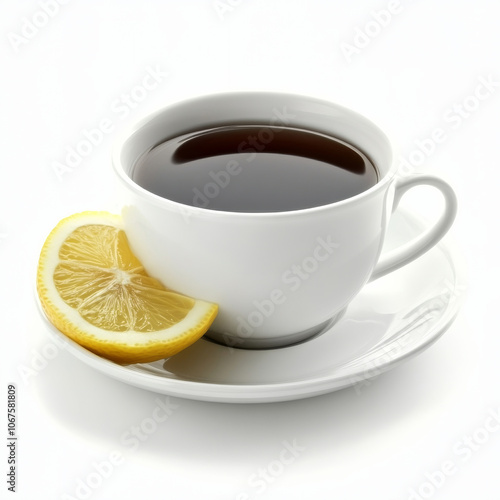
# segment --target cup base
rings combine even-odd
[[[223,346],[247,350],[256,350],[275,349],[294,346],[311,340],[321,335],[327,331],[337,322],[342,318],[347,308],[344,308],[331,318],[325,322],[306,330],[292,334],[275,338],[246,338],[234,336],[210,330],[202,337],[210,341]]]

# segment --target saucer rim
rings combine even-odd
[[[358,367],[351,372],[339,377],[332,378],[332,374],[299,381],[261,384],[226,384],[170,378],[159,378],[151,373],[145,373],[136,369],[134,365],[120,365],[101,357],[87,350],[67,337],[53,326],[46,317],[44,312],[40,311],[51,335],[57,339],[58,343],[63,342],[67,350],[77,358],[98,371],[115,379],[136,387],[164,395],[208,402],[239,403],[267,403],[287,401],[318,396],[346,388],[355,385],[353,378],[362,371]],[[438,340],[449,328],[453,323],[460,309],[457,302],[451,314],[445,315],[433,325],[433,335],[429,335],[426,340],[403,354],[377,366],[377,373],[373,376],[365,376],[360,380],[369,380],[394,368],[400,364],[422,353]]]

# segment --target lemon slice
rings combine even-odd
[[[216,304],[188,297],[168,289],[156,279],[148,275],[141,263],[131,251],[120,217],[106,212],[84,212],[64,219],[52,230],[42,248],[37,271],[37,289],[41,304],[49,320],[64,334],[89,350],[103,357],[122,364],[149,362],[172,356],[196,341],[207,331],[215,318],[218,308]]]

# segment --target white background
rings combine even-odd
[[[500,432],[497,426],[484,431],[490,412],[500,412],[498,215],[500,95],[500,13],[497,0],[400,1],[242,0],[200,0],[181,1],[139,0],[68,1],[47,19],[39,1],[4,1],[0,18],[1,96],[0,126],[1,168],[0,252],[2,265],[2,408],[6,408],[7,382],[18,385],[18,498],[58,499],[63,498],[123,499],[131,498],[222,499],[372,498],[382,500],[500,498]],[[467,295],[462,311],[448,332],[427,352],[377,379],[360,394],[349,389],[320,397],[293,402],[259,405],[230,405],[171,399],[178,408],[136,450],[121,444],[123,435],[152,415],[157,395],[104,377],[61,350],[44,364],[39,356],[51,341],[38,315],[34,299],[34,277],[37,255],[46,235],[62,217],[81,210],[118,209],[110,166],[110,151],[117,134],[135,120],[168,103],[210,92],[257,89],[303,93],[335,101],[368,116],[386,132],[405,159],[438,127],[447,135],[416,169],[441,175],[453,185],[460,199],[459,216],[447,241],[462,253],[468,269]],[[53,166],[104,118],[113,128],[80,164],[58,176]],[[251,480],[263,469],[274,468],[286,441],[304,449],[263,487]],[[120,452],[123,457],[99,487],[88,492],[76,488],[95,471],[95,466]],[[157,68],[159,83],[126,107],[120,101],[142,81],[149,68]],[[384,27],[374,21],[375,13],[390,8],[394,11]],[[483,79],[492,82],[480,101],[472,97]],[[438,472],[446,461],[454,464],[453,473],[443,479]],[[476,436],[483,444],[464,445],[468,436]],[[415,208],[430,211],[423,197]],[[10,498],[2,478],[1,498]],[[457,105],[469,108],[459,120]],[[470,453],[456,454],[457,446]],[[0,461],[7,463],[6,447]]]

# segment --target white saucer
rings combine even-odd
[[[459,309],[464,287],[454,255],[445,243],[441,242],[426,254],[407,266],[367,285],[349,306],[341,319],[325,333],[304,343],[284,348],[268,350],[240,350],[216,344],[203,338],[187,349],[169,359],[146,364],[122,366],[95,355],[67,338],[50,323],[40,308],[45,323],[50,332],[66,345],[69,352],[88,365],[105,374],[134,386],[173,396],[206,401],[249,403],[285,401],[323,394],[365,381],[382,373],[426,349],[442,335],[453,321]],[[392,216],[384,250],[390,250],[422,231],[423,225],[412,215],[400,209]]]

